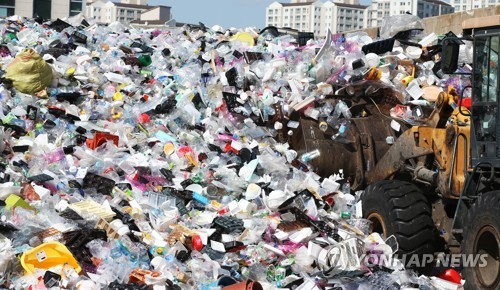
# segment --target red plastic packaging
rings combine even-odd
[[[440,278],[456,284],[460,284],[461,282],[461,275],[456,270],[452,269],[447,269],[438,276]]]

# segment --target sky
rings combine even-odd
[[[265,7],[277,0],[149,0],[149,5],[164,5],[171,6],[173,18],[178,22],[197,24],[199,21],[210,27],[214,25],[219,25],[225,28],[236,27],[236,28],[251,27],[263,28],[265,24]],[[365,5],[372,1],[366,0],[360,2]],[[278,2],[291,2],[288,0],[278,0]]]

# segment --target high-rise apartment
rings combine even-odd
[[[266,14],[266,26],[272,26],[296,29],[300,31],[314,32],[317,35],[322,36],[326,35],[328,28],[335,32],[341,32],[365,27],[367,14],[367,6],[359,5],[359,1],[354,0],[340,1],[326,1],[328,2],[295,0],[290,3],[286,3],[274,2],[267,7]]]
[[[500,0],[450,0],[450,5],[454,8],[455,12],[462,11],[464,11],[492,6],[499,4],[500,4]]]
[[[100,23],[110,23],[116,21],[124,23],[130,23],[138,20],[164,22],[168,21],[172,18],[171,13],[171,7],[167,6],[151,6],[147,5],[147,0],[122,0],[119,2],[114,2],[107,0],[98,0],[87,3],[86,12],[86,16],[94,18]]]
[[[0,17],[5,17],[15,15],[26,17],[34,17],[38,16],[47,19],[53,19],[62,18],[78,14],[82,12],[86,6],[86,0],[0,0]]]
[[[369,10],[368,25],[368,27],[376,27],[381,25],[383,18],[389,16],[410,13],[408,14],[416,15],[421,18],[424,18],[452,13],[454,12],[453,6],[445,2],[437,0],[399,0],[395,1],[393,0],[374,0]]]

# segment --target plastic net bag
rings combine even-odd
[[[34,94],[42,90],[51,84],[53,78],[52,69],[34,49],[26,49],[17,55],[14,61],[6,68],[6,78],[12,80],[14,87],[22,93],[30,94]]]

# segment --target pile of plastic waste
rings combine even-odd
[[[325,39],[301,39],[269,29],[224,30],[220,27],[186,26],[181,28],[141,29],[114,23],[104,26],[77,15],[69,19],[45,22],[38,19],[6,18],[1,24],[0,147],[0,198],[1,210],[0,277],[4,287],[14,289],[390,289],[458,289],[461,282],[420,275],[398,263],[386,263],[399,249],[393,236],[384,241],[378,233],[370,233],[370,223],[361,216],[360,192],[352,192],[348,177],[341,172],[328,176],[318,176],[311,161],[321,157],[321,151],[302,152],[294,150],[287,141],[297,130],[298,123],[290,117],[293,112],[317,120],[321,129],[334,129],[333,140],[340,140],[352,116],[347,103],[319,106],[318,102],[343,87],[366,79],[398,92],[399,105],[390,113],[396,118],[413,123],[421,122],[420,107],[431,106],[439,92],[451,85],[458,91],[467,85],[460,77],[449,77],[434,69],[435,59],[430,51],[396,43],[387,51],[362,51],[375,40],[363,33],[330,35]],[[410,37],[428,49],[437,43],[438,36],[421,32]],[[393,32],[382,30],[381,38],[389,38]]]

